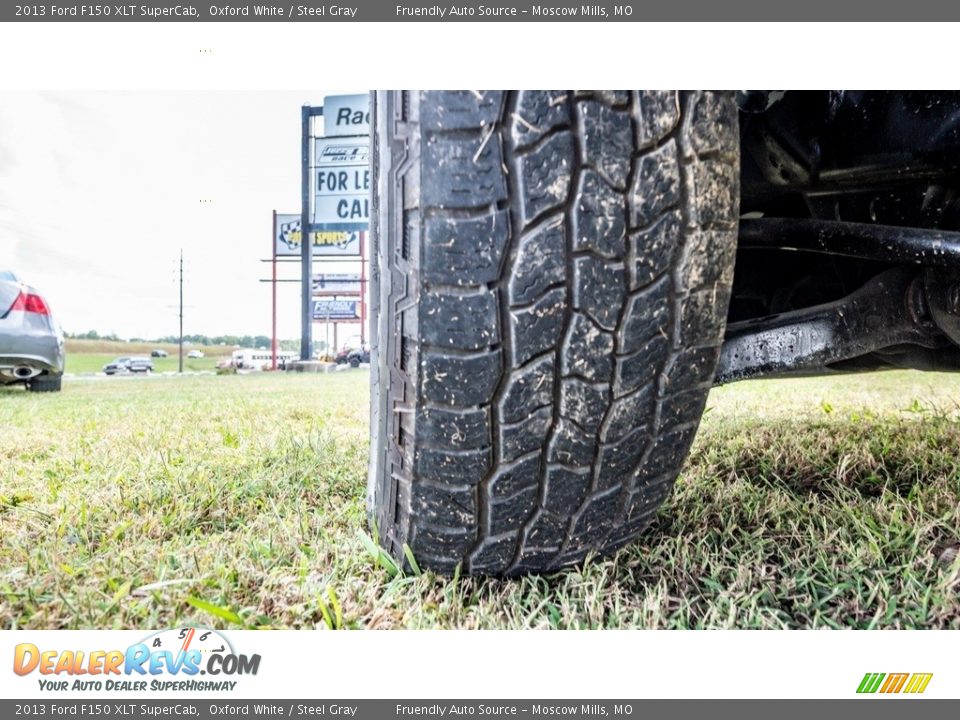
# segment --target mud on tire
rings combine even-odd
[[[671,489],[694,436],[714,374],[732,282],[739,194],[737,116],[732,94],[708,92],[463,91],[459,92],[382,92],[375,95],[373,275],[372,452],[368,505],[381,545],[402,562],[407,544],[420,566],[440,571],[501,575],[553,569],[581,561],[589,552],[607,553],[630,541],[646,526]]]

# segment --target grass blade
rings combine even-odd
[[[192,596],[187,596],[186,602],[197,609],[208,613],[228,622],[238,625],[244,625],[242,618],[237,614],[229,609]]]

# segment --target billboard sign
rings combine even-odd
[[[312,282],[312,292],[313,296],[332,295],[361,295],[361,279],[358,273],[322,273],[313,275]]]
[[[369,225],[370,186],[369,143],[368,138],[317,138],[315,145],[314,188],[314,197],[312,223],[317,226],[340,230],[366,230]]]
[[[314,231],[310,233],[313,244],[313,256],[359,257],[360,253],[359,231],[331,231]],[[301,219],[299,214],[277,214],[276,221],[275,252],[277,256],[301,256]]]
[[[359,306],[359,302],[355,300],[342,300],[320,299],[318,300],[313,300],[312,309],[312,316],[315,321],[347,322],[360,320]]]
[[[323,114],[324,118],[324,134],[328,137],[359,136],[369,136],[370,129],[369,94],[355,94],[352,95],[328,96],[324,98]]]

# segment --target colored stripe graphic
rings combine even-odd
[[[879,687],[881,682],[886,675],[883,673],[866,673],[857,690],[857,693],[875,693]]]
[[[919,694],[924,692],[932,678],[933,673],[871,673],[867,672],[864,676],[856,691],[859,694],[872,694],[878,692],[882,694]]]
[[[910,673],[890,673],[880,690],[881,693],[899,693],[906,682],[906,681]]]
[[[932,678],[933,673],[914,673],[903,692],[907,693],[923,693]]]

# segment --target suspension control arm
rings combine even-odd
[[[929,320],[922,277],[914,268],[900,267],[881,273],[852,294],[831,303],[728,325],[714,382],[718,385],[751,377],[811,374],[828,370],[830,365],[900,344],[935,345],[941,335]]]

